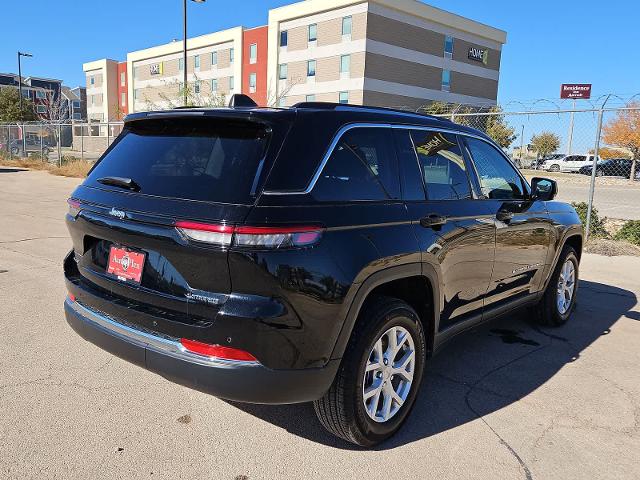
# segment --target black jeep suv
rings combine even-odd
[[[69,295],[65,302],[66,320],[77,333],[105,350],[178,383],[233,401],[278,404],[313,401],[321,423],[332,433],[359,445],[372,446],[396,432],[413,407],[427,359],[451,337],[481,322],[530,305],[540,321],[552,326],[566,323],[574,305],[582,243],[582,227],[573,207],[553,200],[558,188],[552,180],[535,178],[530,186],[501,150],[484,133],[438,118],[385,109],[307,102],[288,109],[257,108],[187,109],[129,115],[119,136],[72,195],[66,220],[74,245],[63,264]]]

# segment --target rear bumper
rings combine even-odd
[[[251,403],[282,404],[306,402],[318,399],[329,389],[339,366],[339,360],[330,361],[324,368],[288,370],[274,370],[255,362],[221,360],[192,353],[185,350],[176,338],[163,336],[134,327],[68,299],[64,302],[67,322],[84,339],[117,356],[162,376],[176,383],[228,400]]]

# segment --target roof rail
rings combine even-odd
[[[326,102],[300,102],[292,106],[292,108],[309,109],[315,109],[341,111],[356,111],[376,113],[385,113],[422,118],[431,118],[442,121],[451,121],[447,118],[439,117],[432,115],[398,109],[383,107],[360,105],[345,104]]]

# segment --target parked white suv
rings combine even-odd
[[[542,165],[542,169],[547,171],[566,172],[578,172],[582,166],[593,165],[594,155],[569,155],[559,158],[546,160]],[[600,162],[600,158],[598,155],[598,162]]]

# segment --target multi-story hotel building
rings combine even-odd
[[[170,108],[182,104],[183,69],[187,68],[190,96],[199,105],[220,105],[233,93],[246,93],[260,105],[289,106],[302,101],[324,101],[415,109],[435,101],[480,105],[496,104],[502,46],[506,41],[506,32],[413,0],[307,0],[268,11],[268,25],[251,29],[238,27],[189,39],[187,65],[183,65],[182,42],[177,41],[127,54],[126,62],[103,60],[83,64],[87,77],[87,112],[91,119],[114,120],[123,113],[145,110]]]

